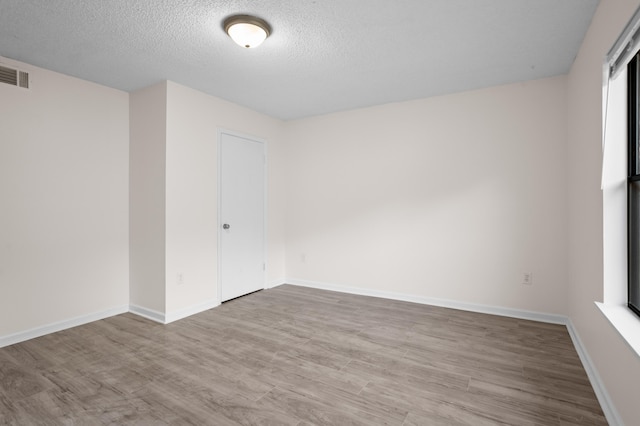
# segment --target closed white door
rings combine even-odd
[[[264,288],[265,278],[265,146],[263,142],[221,131],[220,136],[219,164],[220,168],[219,217],[219,269],[221,302],[229,300]]]

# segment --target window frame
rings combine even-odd
[[[640,119],[638,115],[640,111],[640,83],[640,50],[629,62],[627,66],[627,195],[627,307],[640,317],[640,168],[640,154]]]

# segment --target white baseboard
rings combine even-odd
[[[219,306],[218,300],[211,300],[180,310],[172,312],[166,315],[160,312],[135,305],[123,306],[89,314],[33,328],[28,330],[11,334],[4,336],[0,336],[0,348],[8,346],[53,333],[125,313],[130,312],[162,324],[166,324],[204,311]]]
[[[0,348],[22,342],[45,335],[104,319],[109,317],[125,313],[129,311],[128,306],[121,306],[69,319],[34,328],[24,331],[4,336],[0,336]]]
[[[130,304],[128,311],[134,314],[148,319],[165,325],[165,314],[157,311],[136,305]]]
[[[429,305],[475,312],[543,322],[558,324],[567,324],[568,320],[567,316],[539,312],[494,306],[470,303],[444,299],[432,298],[401,293],[390,292],[356,287],[347,286],[296,279],[286,279],[286,283],[294,285],[359,295],[391,299]]]
[[[578,333],[570,319],[567,320],[567,328],[574,345],[592,386],[609,425],[614,426],[623,426],[623,422],[612,401],[588,353],[580,338]]]
[[[188,317],[216,307],[220,305],[220,302],[216,299],[217,300],[210,299],[210,300],[176,311],[171,312],[166,314],[164,320],[166,324]]]
[[[216,307],[220,305],[219,301],[212,299],[207,301],[190,306],[186,308],[171,312],[165,314],[161,312],[136,305],[129,305],[129,312],[162,324],[167,324]]]
[[[269,282],[265,288],[265,289],[269,289],[274,288],[287,283],[287,280],[284,278],[279,278],[281,279],[274,280]]]
[[[567,329],[592,386],[607,420],[611,426],[623,426],[621,419],[603,383],[598,374],[596,369],[579,337],[578,333],[569,317],[560,315],[515,309],[433,298],[354,287],[295,279],[286,279],[287,284],[366,296],[378,297],[449,308],[537,321],[565,325]]]

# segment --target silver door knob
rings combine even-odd
[[[223,224],[223,229],[225,229],[225,230],[230,228],[230,225],[228,224]]]

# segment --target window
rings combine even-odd
[[[603,213],[603,301],[595,303],[601,311],[628,344],[640,357],[640,185],[640,83],[640,58],[637,53],[640,49],[640,11],[639,7],[607,55],[603,64],[602,120],[603,154],[602,173]]]
[[[639,63],[640,59],[640,52],[632,58],[627,67],[627,85],[628,101],[627,105],[628,127],[627,131],[628,137],[627,194],[627,241],[628,247],[627,254],[628,276],[628,307],[640,316],[640,164],[639,129],[640,121],[638,115],[640,111],[639,105],[640,99],[639,93],[640,69]]]

